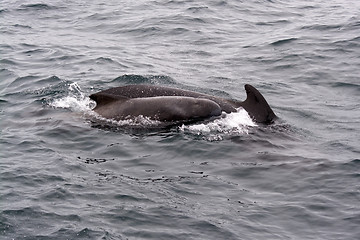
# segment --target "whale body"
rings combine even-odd
[[[222,111],[227,113],[236,112],[239,107],[244,108],[252,119],[259,123],[272,123],[277,117],[261,93],[254,87],[248,84],[244,85],[247,96],[246,101],[239,101],[226,99],[210,95],[182,89],[160,86],[139,84],[141,85],[127,85],[104,90],[94,94],[90,95],[90,98],[95,101],[97,105],[93,110],[102,116],[109,119],[122,120],[142,115],[154,120],[165,121],[182,121],[202,119],[220,115]]]
[[[213,101],[207,99],[179,96],[162,96],[138,98],[130,98],[118,95],[102,94],[90,97],[95,100],[98,104],[94,110],[103,117],[116,120],[125,120],[140,116],[153,120],[164,122],[183,122],[203,119],[221,115],[221,107]]]

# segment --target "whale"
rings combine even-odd
[[[88,97],[96,102],[96,106],[93,110],[100,115],[108,119],[123,120],[142,115],[154,120],[165,121],[189,121],[198,120],[221,115],[221,112],[229,113],[233,112],[237,112],[239,108],[245,109],[251,118],[257,123],[272,124],[277,118],[277,117],[261,93],[256,88],[249,84],[245,84],[244,88],[247,95],[245,101],[239,101],[231,99],[227,99],[203,93],[164,86],[140,84],[126,85],[105,90],[92,94]]]
[[[208,99],[182,96],[159,96],[139,98],[131,98],[118,95],[113,95],[104,93],[106,94],[96,94],[90,97],[98,103],[94,110],[100,115],[105,118],[116,120],[127,120],[135,117],[140,116],[153,120],[163,122],[181,122],[194,121],[213,117],[220,116],[222,112],[221,107],[215,102]]]

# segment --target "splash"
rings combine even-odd
[[[224,113],[222,117],[213,121],[205,123],[196,124],[190,125],[183,125],[179,127],[179,130],[183,132],[192,134],[202,136],[208,140],[215,141],[222,140],[224,136],[235,135],[248,134],[249,128],[257,126],[252,120],[248,114],[243,108],[239,108],[237,112],[226,114]]]
[[[78,112],[82,112],[87,113],[91,112],[91,109],[95,106],[94,102],[84,95],[79,85],[75,82],[70,84],[69,85],[68,90],[69,90],[68,94],[69,95],[59,99],[56,99],[49,104],[51,106],[55,108],[59,108],[70,109],[71,111]]]

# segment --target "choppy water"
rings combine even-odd
[[[1,239],[357,239],[360,234],[360,139],[360,2],[356,0],[342,1],[233,1],[44,1],[0,1],[0,108],[1,200],[0,231]],[[92,93],[112,87],[138,83],[165,85],[241,100],[245,98],[244,84],[250,83],[261,91],[281,120],[270,126],[254,125],[242,110],[215,122],[176,127],[167,130],[155,129],[150,130],[127,128],[120,124],[100,122],[90,111],[94,105],[87,96]]]

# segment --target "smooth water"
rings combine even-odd
[[[0,204],[0,239],[357,239],[360,234],[360,78],[360,2],[356,0],[342,1],[265,1],[72,1],[5,1],[0,1],[0,146],[1,161]],[[250,83],[260,90],[280,119],[273,125],[254,124],[243,110],[213,121],[162,129],[149,127],[144,119],[134,128],[132,123],[109,122],[96,116],[91,110],[94,106],[88,96],[94,92],[123,85],[140,83],[170,86],[238,100],[245,100],[244,84]]]

